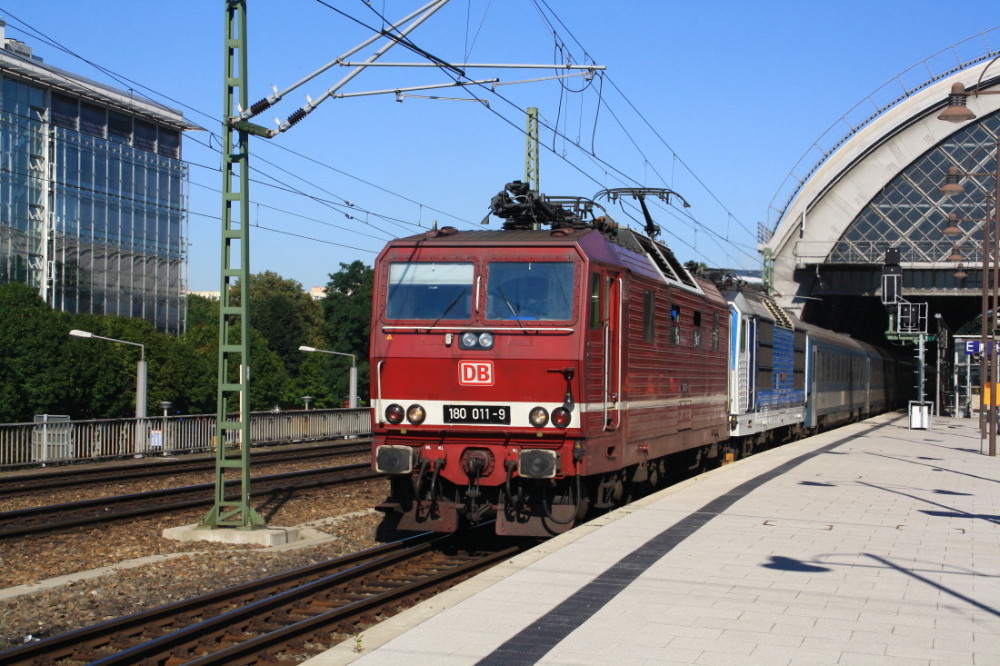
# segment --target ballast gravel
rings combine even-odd
[[[385,499],[389,485],[381,479],[354,485],[314,489],[255,506],[271,526],[314,525],[335,538],[322,544],[274,552],[261,546],[220,544],[208,542],[182,543],[161,537],[164,528],[196,523],[207,509],[192,509],[170,515],[115,522],[59,534],[0,541],[0,588],[40,587],[0,600],[0,651],[34,639],[57,634],[306,565],[373,547],[381,515],[371,508]],[[95,570],[111,566],[113,571],[93,578],[76,579],[44,590],[40,584],[48,579]],[[132,567],[137,558],[169,554],[176,556]],[[48,498],[35,504],[71,501],[65,497],[55,500]],[[142,489],[130,484],[126,492],[138,492]]]

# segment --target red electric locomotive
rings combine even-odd
[[[379,508],[397,519],[399,529],[453,531],[462,525],[494,517],[498,534],[546,536],[567,530],[592,508],[616,506],[634,483],[655,482],[670,471],[666,455],[688,450],[700,455],[727,438],[727,348],[729,319],[727,303],[713,285],[690,274],[667,247],[653,240],[658,230],[650,218],[644,197],[670,198],[670,190],[635,189],[603,191],[611,201],[627,195],[637,199],[647,220],[646,236],[617,226],[606,216],[594,218],[592,200],[543,197],[516,181],[492,199],[491,212],[505,220],[503,230],[460,232],[447,227],[389,243],[376,260],[371,347],[374,469],[391,475],[391,495]]]

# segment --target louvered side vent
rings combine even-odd
[[[653,241],[646,237],[637,234],[633,237],[640,244],[648,258],[657,266],[666,279],[671,280],[678,281],[677,277],[670,265],[658,249]]]
[[[741,355],[737,364],[738,387],[737,394],[737,409],[738,413],[747,413],[750,409],[749,387],[750,383],[749,376],[749,363],[745,355]]]
[[[763,301],[767,308],[774,318],[775,322],[781,326],[789,329],[793,328],[792,322],[785,311],[772,299],[768,297],[763,297]]]
[[[699,288],[692,277],[680,262],[676,258],[672,250],[662,244],[654,243],[654,245],[659,251],[663,257],[670,265],[674,273],[682,283],[694,289],[699,290]]]

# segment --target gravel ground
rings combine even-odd
[[[387,496],[387,482],[379,480],[362,484],[314,490],[255,506],[271,526],[293,526],[340,517],[319,528],[336,537],[332,542],[274,553],[258,546],[177,542],[160,537],[164,528],[195,523],[208,508],[187,510],[168,517],[157,516],[99,526],[50,536],[25,537],[12,543],[0,541],[0,588],[37,583],[45,579],[123,563],[146,556],[178,553],[176,557],[131,568],[115,569],[113,573],[0,600],[0,650],[25,642],[27,636],[42,637],[64,632],[213,590],[235,585],[278,572],[376,546],[375,530],[382,516],[370,508]],[[138,492],[140,487],[130,483],[117,492]],[[71,500],[61,497],[57,500],[50,494],[41,504]]]

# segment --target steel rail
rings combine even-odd
[[[425,533],[356,553],[283,572],[250,582],[200,595],[47,638],[0,652],[0,664],[19,664],[55,663],[75,656],[80,657],[82,652],[98,645],[107,645],[126,636],[146,636],[157,631],[171,632],[170,627],[179,625],[186,621],[195,624],[215,609],[254,602],[282,590],[286,590],[329,575],[334,572],[346,570],[377,558],[420,546],[427,542],[441,537],[432,533]],[[81,660],[89,661],[98,656],[89,654]],[[137,640],[133,640],[122,647],[131,647]]]
[[[168,474],[181,474],[214,469],[214,459],[205,458],[172,460],[153,459],[148,463],[142,464],[104,465],[99,468],[76,469],[66,468],[45,472],[7,476],[0,478],[0,497],[25,493],[40,490],[134,480]],[[297,448],[291,451],[254,451],[252,464],[273,464],[303,460],[333,455],[337,456],[369,452],[370,438],[363,443],[356,441],[305,448]]]
[[[346,623],[353,626],[362,616],[409,598],[424,598],[463,579],[515,554],[521,548],[513,546],[485,553],[442,553],[466,535],[447,535],[406,550],[396,552],[251,603],[100,659],[94,660],[93,665],[110,666],[143,663],[161,663],[168,659],[187,664],[223,664],[252,663],[272,649],[301,643],[301,638]],[[400,567],[410,567],[404,571],[396,571]],[[388,578],[381,574],[391,572]]]
[[[42,532],[51,532],[86,525],[210,504],[214,501],[214,483],[195,485],[31,508],[0,513],[0,540]],[[323,468],[263,476],[254,478],[256,495],[326,486],[382,478],[383,474],[370,471],[370,464],[366,462],[330,468]],[[237,487],[240,483],[239,479],[226,482],[227,487]],[[57,519],[73,512],[78,513],[76,517]],[[294,483],[299,479],[310,479],[307,481]]]
[[[314,656],[324,649],[307,650],[304,644],[321,645],[325,642],[319,638],[335,633],[344,625],[350,625],[356,631],[363,628],[363,618],[383,614],[391,617],[403,601],[411,600],[415,603],[440,592],[520,552],[520,547],[512,546],[503,550],[483,555],[476,559],[412,582],[325,612],[186,662],[190,666],[205,666],[219,664],[229,666],[256,664],[260,662],[273,663],[276,652],[280,651],[285,658],[291,654]]]

